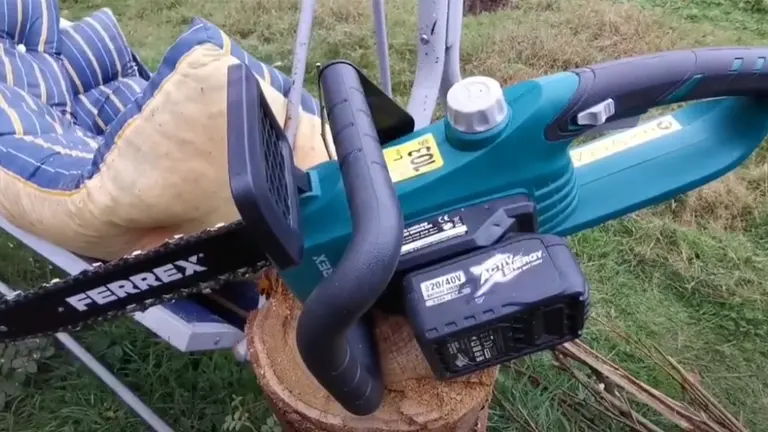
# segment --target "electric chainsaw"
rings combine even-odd
[[[173,239],[154,249],[136,253],[0,301],[0,342],[77,328],[85,323],[143,309],[179,296],[215,290],[228,280],[246,278],[274,265],[304,307],[298,321],[297,344],[304,363],[317,380],[350,414],[367,415],[378,409],[385,391],[367,313],[374,308],[407,317],[425,358],[438,379],[449,379],[557,346],[580,337],[589,311],[589,286],[564,237],[683,194],[720,177],[743,163],[768,135],[768,48],[731,47],[673,51],[604,63],[521,82],[504,89],[489,77],[471,77],[458,82],[447,94],[447,117],[415,131],[413,118],[350,63],[334,60],[319,70],[320,88],[337,157],[303,172],[294,165],[291,148],[254,75],[242,64],[230,66],[228,96],[228,155],[231,192],[242,220]],[[644,114],[655,107],[692,101],[676,112],[633,129],[572,149],[571,142],[597,128]]]

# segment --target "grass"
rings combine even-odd
[[[592,284],[595,314],[604,322],[656,344],[690,370],[699,372],[707,388],[753,430],[768,430],[768,344],[768,284],[768,165],[763,154],[759,154],[738,171],[705,188],[664,205],[575,236],[571,240]],[[619,57],[682,47],[734,44],[759,44],[768,39],[767,8],[763,0],[624,0],[518,0],[514,9],[466,19],[462,43],[463,73],[493,75],[506,85],[538,75]],[[227,415],[247,415],[240,430],[267,430],[270,416],[252,371],[235,363],[228,352],[199,355],[180,355],[129,320],[119,320],[75,335],[178,431],[212,431],[225,429]],[[205,1],[201,0],[61,0],[64,16],[73,20],[99,7],[110,7],[118,17],[129,41],[153,69],[165,51],[195,15],[205,17],[223,28],[255,56],[288,72],[297,12],[296,1],[266,0]],[[61,349],[23,383],[21,394],[9,400],[0,416],[0,431],[144,431],[147,427],[83,367]],[[563,390],[581,392],[566,376],[552,367],[547,356],[540,355],[518,362],[520,371],[504,373],[498,381],[490,422],[493,431],[531,430],[550,431],[586,430],[583,422],[567,413],[555,400]],[[377,79],[377,70],[369,7],[361,7],[361,0],[327,0],[319,2],[311,62],[347,57]],[[387,1],[389,25],[390,35],[394,90],[400,103],[406,102],[415,64],[415,2],[407,0]],[[623,345],[619,339],[596,321],[591,321],[585,338],[590,345],[648,383],[672,394],[680,394],[674,382]],[[50,267],[9,240],[0,244],[0,279],[21,286],[33,286],[53,276]],[[526,375],[537,375],[546,387],[531,385]],[[621,430],[609,423],[602,430]]]

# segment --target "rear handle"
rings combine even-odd
[[[671,51],[623,59],[572,70],[579,78],[578,87],[565,109],[547,128],[545,135],[548,141],[572,139],[607,121],[611,122],[643,114],[652,108],[669,104],[711,98],[740,96],[759,97],[768,96],[768,47],[715,47],[709,48]]]
[[[305,365],[315,378],[344,409],[355,415],[367,415],[376,411],[382,402],[384,389],[377,349],[371,329],[362,319],[383,292],[395,271],[403,242],[403,215],[385,163],[357,68],[349,63],[337,60],[325,66],[320,73],[320,82],[353,223],[352,237],[339,263],[329,276],[320,283],[304,303],[297,329],[297,346]]]

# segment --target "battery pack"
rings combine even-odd
[[[442,379],[454,378],[554,347],[581,336],[589,306],[589,287],[580,266],[563,238],[553,235],[531,234],[516,234],[499,244],[406,275],[404,281],[406,312],[414,333],[424,355],[437,378]]]

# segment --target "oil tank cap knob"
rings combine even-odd
[[[483,76],[472,76],[464,79],[453,85],[447,94],[447,118],[452,127],[461,132],[471,134],[485,132],[502,123],[508,114],[508,107],[503,95],[503,91],[499,82],[492,78]]]

